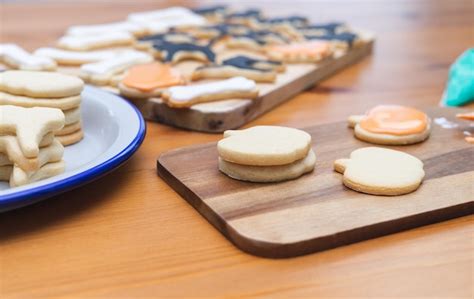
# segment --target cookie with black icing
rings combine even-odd
[[[215,62],[215,54],[212,50],[208,44],[204,46],[193,43],[174,43],[163,41],[158,42],[154,42],[152,46],[157,55],[167,62],[177,63],[177,62],[185,60],[197,60],[205,62]]]
[[[179,32],[168,32],[170,33],[157,34],[145,36],[140,38],[135,45],[135,48],[142,50],[148,50],[152,48],[154,43],[155,44],[166,42],[175,43],[195,43],[196,39],[192,36],[188,34]]]
[[[357,44],[360,40],[358,35],[354,33],[348,32],[341,32],[343,33],[339,33],[320,35],[313,36],[309,35],[305,35],[306,40],[324,40],[334,42],[337,47],[346,48],[350,48]]]
[[[186,33],[196,38],[201,39],[209,39],[216,40],[226,35],[233,34],[246,34],[252,30],[248,27],[243,25],[237,24],[215,24],[217,25],[200,26],[196,26],[184,28],[179,28],[173,29],[179,32]]]
[[[347,31],[347,27],[345,23],[337,22],[329,22],[331,23],[317,24],[310,25],[304,26],[297,26],[297,30],[303,34],[303,35],[314,36],[320,35],[320,36],[339,33],[346,31]]]
[[[271,44],[283,44],[288,42],[289,40],[281,34],[268,30],[252,30],[247,33],[243,34],[229,34],[223,39],[225,43],[228,48],[240,48],[258,51],[260,51],[263,46]]]
[[[254,21],[262,18],[262,15],[260,10],[256,9],[249,9],[247,10],[233,13],[226,16],[226,22],[229,23],[234,24],[238,24],[251,25]]]
[[[226,14],[228,7],[224,5],[211,5],[213,6],[208,6],[192,9],[193,12],[197,14],[199,14],[205,16],[217,14]]]
[[[260,24],[266,25],[270,25],[289,24],[298,27],[307,25],[309,22],[308,18],[301,16],[288,16],[290,17],[285,17],[269,18],[265,19],[263,18],[258,20]]]
[[[212,65],[198,67],[192,74],[192,80],[209,79],[218,79],[229,78],[237,76],[241,76],[259,82],[274,82],[277,76],[277,72],[281,72],[285,69],[284,65],[280,62],[270,60],[258,59],[242,55],[240,56],[236,56],[223,61],[221,65],[214,64]]]

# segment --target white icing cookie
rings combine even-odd
[[[69,50],[81,51],[85,51],[114,46],[123,46],[132,45],[135,40],[133,35],[127,32],[114,32],[110,33],[98,34],[90,36],[65,36],[59,39],[58,43],[58,47]]]
[[[153,57],[149,54],[143,52],[130,50],[131,51],[124,51],[118,54],[113,58],[98,62],[94,63],[86,64],[82,65],[80,69],[80,77],[89,82],[99,85],[105,85],[109,84],[113,76],[123,72],[130,67],[137,64],[147,63],[153,61]]]
[[[343,173],[343,182],[345,186],[359,192],[377,195],[401,195],[415,191],[421,183],[424,177],[423,163],[417,158],[403,152],[383,148],[373,147],[367,147],[358,149],[352,152],[349,159],[339,159],[334,162],[334,167],[337,172]]]
[[[82,80],[76,77],[59,73],[47,72],[19,71],[12,70],[0,73],[0,92],[9,93],[13,95],[35,97],[59,98],[79,95],[82,91],[84,84]]]
[[[0,122],[0,135],[16,135],[22,151],[25,157],[30,158],[37,157],[39,152],[39,144],[46,134],[57,131],[63,128],[65,123],[65,118],[63,113],[61,110],[53,108],[41,108],[43,107],[26,108],[14,106],[0,106],[0,115],[2,115]]]
[[[128,20],[145,27],[149,33],[165,33],[172,27],[195,26],[207,25],[207,20],[203,17],[193,12],[189,9],[182,7],[173,7],[165,9],[146,12],[133,13],[128,16]]]
[[[219,157],[219,170],[232,178],[245,181],[258,182],[276,182],[293,179],[299,177],[304,174],[310,172],[314,169],[316,161],[316,157],[312,149],[310,150],[305,158],[286,165],[270,166],[256,166],[242,165],[226,161]]]
[[[189,107],[197,103],[231,99],[255,99],[259,95],[255,81],[247,79],[243,77],[235,77],[230,79],[208,83],[198,84],[186,86],[176,86],[170,88],[163,93],[163,99],[167,105],[178,108]]]
[[[286,165],[302,159],[306,157],[311,146],[311,136],[307,133],[301,130],[291,128],[275,126],[256,126],[242,130],[229,130],[224,132],[224,138],[218,142],[218,148],[219,156],[226,161],[242,165],[265,166]]]
[[[139,24],[128,21],[121,21],[123,22],[118,22],[102,24],[90,25],[82,25],[72,26],[68,28],[66,35],[73,36],[84,36],[100,34],[108,34],[116,32],[127,32],[132,34],[136,36],[140,36],[146,34],[147,32],[145,28]]]
[[[26,51],[22,48],[14,44],[0,44],[0,61],[8,65],[13,68],[22,70],[41,71],[48,71],[55,70],[57,66],[55,61],[49,58],[31,54]]]
[[[117,50],[102,50],[82,52],[65,50],[53,48],[39,48],[33,53],[38,56],[47,57],[54,60],[59,64],[64,65],[83,65],[81,64],[96,62],[112,58],[116,56],[118,52]]]

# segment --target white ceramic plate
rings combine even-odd
[[[145,122],[140,112],[131,104],[125,100],[111,93],[87,86],[82,93],[82,102],[81,107],[84,139],[76,144],[65,147],[64,158],[66,165],[66,172],[60,175],[21,187],[12,188],[5,182],[0,182],[0,211],[5,211],[27,205],[85,184],[113,170],[128,160],[141,144],[144,138],[146,129]]]

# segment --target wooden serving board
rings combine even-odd
[[[457,128],[443,128],[434,122],[432,134],[426,142],[409,146],[394,146],[390,148],[407,152],[423,160],[426,174],[424,181],[418,190],[410,194],[393,197],[367,195],[353,191],[343,186],[342,175],[333,171],[333,161],[339,158],[349,157],[350,152],[358,148],[373,145],[354,139],[352,129],[348,128],[346,122],[341,122],[312,127],[304,129],[313,136],[313,145],[317,158],[315,171],[298,179],[280,183],[264,184],[243,182],[232,179],[218,171],[216,143],[212,143],[173,150],[161,155],[157,161],[158,174],[212,224],[240,249],[255,255],[274,258],[291,257],[328,249],[417,227],[473,213],[474,146],[464,141],[464,130],[474,133],[474,129],[467,121],[456,120],[454,115],[461,110],[442,108],[435,108],[428,111],[432,118],[444,117],[459,124]]]
[[[358,46],[347,51],[335,53],[334,57],[317,64],[288,64],[285,73],[279,74],[275,83],[269,84],[257,84],[261,95],[255,100],[229,100],[195,105],[188,109],[171,108],[158,98],[152,98],[145,101],[141,100],[132,100],[139,108],[146,119],[155,121],[190,130],[206,132],[222,132],[228,129],[235,129],[245,124],[322,80],[359,61],[372,52],[374,38],[372,34],[359,32],[363,42]]]

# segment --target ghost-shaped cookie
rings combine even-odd
[[[356,150],[352,152],[349,159],[339,159],[334,162],[334,169],[343,174],[343,182],[345,186],[359,192],[377,195],[388,195],[392,196],[406,194],[415,191],[420,185],[424,177],[423,163],[418,158],[403,152],[377,147],[364,147]]]
[[[380,105],[371,109],[364,115],[354,115],[349,117],[348,121],[349,127],[354,128],[355,137],[361,140],[376,144],[389,145],[405,145],[417,143],[423,141],[428,138],[431,130],[431,122],[429,117],[423,112],[413,108],[397,105]]]

